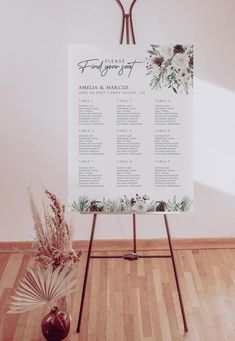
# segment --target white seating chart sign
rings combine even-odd
[[[69,88],[68,92],[69,102],[69,119],[68,146],[69,150],[68,177],[69,205],[79,212],[124,212],[184,212],[192,209],[193,197],[193,140],[193,46],[188,44],[169,44],[161,45],[155,43],[142,45],[69,45]]]

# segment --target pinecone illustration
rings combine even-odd
[[[90,211],[94,212],[96,211],[101,212],[99,211],[103,211],[103,206],[101,202],[99,201],[92,201],[90,205]]]
[[[193,56],[191,56],[189,60],[189,66],[192,67],[193,67]]]
[[[185,50],[182,45],[178,44],[176,45],[175,45],[173,50],[174,54],[180,53],[184,53],[185,51]]]
[[[165,211],[166,207],[166,202],[162,201],[158,201],[155,203],[159,203],[158,204],[156,208],[156,211],[159,211],[157,212],[161,211]]]
[[[156,57],[155,59],[154,57],[153,63],[160,67],[162,64],[164,60],[164,58],[162,57]]]

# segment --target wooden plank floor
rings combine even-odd
[[[141,259],[136,262],[130,262],[119,259],[102,260],[96,259],[91,262],[82,326],[80,335],[75,332],[79,306],[81,289],[68,298],[68,303],[72,317],[71,332],[66,340],[75,341],[179,341],[183,340],[192,341],[235,341],[235,250],[231,249],[217,250],[183,250],[175,251],[177,264],[189,328],[189,332],[184,335],[178,299],[170,259]],[[34,263],[31,256],[13,253],[0,253],[0,341],[36,341],[43,340],[40,329],[41,318],[50,310],[46,306],[41,309],[19,315],[7,315],[6,312],[9,299],[18,278],[24,274],[26,268]],[[80,289],[84,269],[85,259],[85,253],[76,269]],[[143,254],[149,254],[146,250]]]

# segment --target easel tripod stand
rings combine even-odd
[[[86,292],[87,282],[89,271],[90,259],[105,259],[114,258],[118,259],[122,258],[131,261],[138,260],[138,258],[169,258],[171,259],[176,285],[180,306],[183,323],[184,327],[184,331],[187,332],[188,328],[186,318],[183,302],[180,286],[179,280],[177,272],[176,264],[171,238],[167,215],[163,212],[164,222],[169,248],[169,255],[137,255],[136,236],[136,214],[132,212],[133,224],[133,252],[128,253],[121,256],[117,255],[95,256],[91,254],[95,232],[97,218],[97,214],[102,215],[102,214],[94,212],[90,212],[93,216],[89,245],[88,250],[85,270],[83,284],[80,306],[79,313],[77,328],[77,331],[79,334],[81,326],[83,311],[85,296]],[[120,0],[116,0],[121,9],[123,18],[122,19],[122,26],[121,33],[120,44],[123,44],[124,36],[125,31],[126,33],[126,43],[130,45],[130,38],[131,36],[132,43],[135,44],[135,37],[134,33],[132,17],[132,13],[133,7],[137,0],[133,0],[130,6],[128,14],[126,13],[122,4]]]

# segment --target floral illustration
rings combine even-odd
[[[189,94],[189,92],[193,87],[193,45],[183,45],[177,44],[175,45],[165,46],[155,45],[151,45],[151,49],[147,50],[148,56],[146,61],[147,75],[152,77],[150,83],[151,89],[157,90],[166,87],[173,90],[177,94],[182,94],[184,93]]]
[[[181,200],[177,200],[175,195],[172,200],[165,201],[161,200],[153,200],[147,194],[141,195],[137,194],[129,199],[125,194],[121,199],[113,200],[104,198],[101,200],[91,199],[86,196],[82,196],[72,203],[72,208],[74,211],[85,212],[102,212],[106,213],[117,212],[144,212],[142,213],[151,212],[161,212],[159,211],[174,212],[179,211],[181,212],[190,210],[192,203],[192,199],[188,196],[184,196]]]

